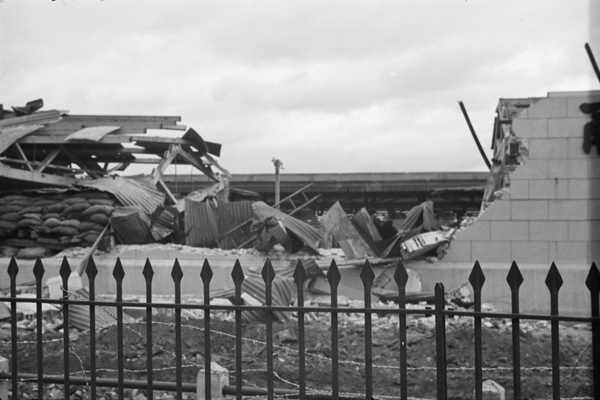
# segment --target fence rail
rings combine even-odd
[[[97,301],[95,282],[98,271],[92,258],[85,272],[89,282],[89,298],[83,300],[70,297],[69,280],[72,271],[65,257],[59,271],[62,279],[62,299],[43,298],[44,265],[39,258],[34,266],[36,298],[17,297],[18,262],[12,258],[7,270],[10,281],[10,294],[0,300],[10,304],[11,327],[10,342],[10,372],[0,372],[0,380],[10,381],[13,400],[18,398],[20,381],[37,382],[37,398],[44,398],[44,383],[61,383],[67,396],[72,385],[88,385],[91,399],[97,398],[98,386],[116,387],[119,398],[125,398],[125,389],[144,388],[148,399],[154,399],[154,390],[171,390],[180,400],[185,392],[195,391],[196,385],[183,382],[182,335],[182,310],[201,310],[203,317],[204,347],[204,371],[211,371],[211,325],[216,311],[229,311],[235,315],[235,385],[223,387],[223,394],[235,394],[237,399],[250,395],[258,395],[271,399],[277,397],[350,399],[340,386],[339,315],[345,313],[363,314],[364,320],[364,393],[361,398],[375,399],[373,383],[373,314],[397,314],[399,323],[397,334],[399,349],[398,370],[400,386],[400,399],[408,399],[409,390],[407,353],[407,316],[433,314],[435,322],[436,385],[438,399],[448,398],[448,379],[446,325],[448,318],[459,316],[473,318],[475,399],[483,399],[483,383],[482,320],[486,318],[506,318],[512,321],[512,367],[513,395],[515,399],[521,399],[522,371],[520,345],[520,325],[523,320],[548,320],[551,327],[552,377],[552,394],[554,399],[561,398],[560,376],[561,372],[559,322],[590,323],[592,332],[593,398],[600,399],[600,273],[594,262],[584,283],[590,293],[591,317],[576,317],[559,315],[558,298],[563,281],[556,265],[552,263],[545,281],[550,294],[551,315],[523,314],[519,311],[520,287],[524,280],[516,263],[512,263],[506,279],[511,291],[511,313],[483,312],[481,295],[486,278],[479,263],[475,263],[468,280],[472,287],[474,296],[473,310],[446,309],[444,284],[435,285],[435,306],[433,310],[407,309],[405,288],[408,281],[408,274],[402,262],[398,263],[394,275],[399,291],[397,309],[375,309],[371,303],[371,288],[375,277],[370,262],[366,261],[360,274],[364,290],[364,308],[338,308],[338,287],[342,276],[333,260],[326,274],[330,287],[331,307],[305,306],[304,289],[307,277],[302,261],[298,261],[293,275],[297,297],[294,306],[273,305],[273,285],[276,275],[271,262],[267,259],[261,272],[264,283],[264,306],[242,305],[242,285],[246,277],[239,261],[235,262],[231,274],[234,291],[234,306],[210,304],[211,281],[214,273],[206,259],[199,273],[203,289],[203,304],[182,304],[181,282],[184,275],[177,259],[171,272],[174,288],[174,303],[152,302],[152,284],[154,273],[150,260],[146,260],[143,274],[146,290],[146,302],[125,302],[122,286],[125,272],[118,258],[112,272],[116,287],[116,302]],[[331,323],[331,391],[327,393],[310,391],[306,384],[306,340],[305,317],[310,312],[329,313]],[[275,388],[274,352],[275,348],[273,327],[276,312],[293,312],[297,314],[298,376],[297,391]],[[243,346],[242,325],[243,311],[265,311],[266,343],[266,388],[243,387]],[[134,307],[145,310],[146,381],[125,380],[124,307]],[[156,381],[153,361],[153,310],[170,308],[175,316],[174,332],[175,382]],[[114,307],[117,333],[116,379],[97,378],[96,351],[96,308]],[[62,337],[64,355],[62,376],[48,376],[44,371],[44,348],[42,310],[44,304],[61,305],[64,327]],[[84,377],[72,376],[69,353],[72,345],[69,330],[69,307],[86,306],[89,310],[90,373]],[[17,317],[17,303],[34,303],[36,308],[37,375],[19,372]],[[204,383],[204,397],[211,399],[211,375],[207,372]]]

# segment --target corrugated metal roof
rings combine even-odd
[[[120,129],[120,126],[96,126],[94,127],[87,127],[77,131],[69,135],[65,139],[65,141],[75,140],[94,141],[98,141],[108,134],[116,131]]]
[[[199,246],[208,244],[216,240],[222,249],[229,249],[234,248],[249,237],[249,231],[243,229],[239,229],[227,236],[217,240],[218,235],[226,232],[253,217],[252,202],[248,201],[231,202],[227,203],[220,201],[215,205],[213,201],[198,202],[187,199],[185,201],[185,223],[186,231],[188,231],[187,244],[191,246]]]
[[[262,222],[269,217],[273,216],[282,222],[286,229],[287,229],[293,233],[305,244],[317,252],[318,252],[318,245],[322,238],[322,232],[308,224],[269,206],[263,202],[254,202],[252,205],[254,212]]]
[[[164,203],[165,198],[165,194],[157,190],[142,184],[134,180],[122,177],[111,177],[109,178],[103,178],[84,183],[82,185],[111,193],[117,198],[122,205],[129,206],[140,205],[146,214],[151,214],[156,208]]]
[[[185,212],[184,219],[185,229],[187,233],[187,244],[191,246],[200,246],[213,241],[218,235],[218,218],[216,213],[212,207],[210,202],[197,202],[189,199],[185,199]]]
[[[134,212],[130,214],[116,217],[113,216],[110,221],[116,236],[122,244],[147,244],[150,240],[149,220],[145,214],[138,212]]]
[[[33,124],[34,125],[15,126],[3,128],[0,129],[0,154],[7,150],[10,146],[23,137],[43,127],[43,125],[39,125]]]
[[[376,255],[373,252],[351,223],[339,202],[337,202],[322,216],[321,223],[327,232],[331,232],[348,258],[363,258]]]

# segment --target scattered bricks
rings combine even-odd
[[[483,393],[482,400],[505,400],[505,389],[499,384],[492,380],[485,380],[482,385],[482,395]]]
[[[215,400],[220,399],[224,399],[226,395],[223,395],[223,387],[229,385],[229,373],[227,369],[214,362],[211,362],[211,393],[210,398]],[[205,370],[200,370],[197,376],[197,399],[206,399],[205,388]]]
[[[4,380],[0,381],[0,399],[4,400],[4,399],[8,400],[8,394],[10,385],[10,381],[8,380]],[[0,356],[0,372],[4,373],[8,373],[9,371],[9,363],[8,359],[4,358],[5,357]]]

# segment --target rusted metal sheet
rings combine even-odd
[[[110,218],[111,225],[116,236],[120,243],[125,244],[146,244],[152,241],[149,226],[149,221],[146,215],[142,213],[133,211],[132,213]]]
[[[252,205],[254,212],[260,221],[264,221],[270,217],[274,217],[283,224],[285,228],[294,234],[306,245],[318,253],[319,242],[322,240],[322,233],[321,231],[306,223],[283,212],[273,208],[262,202],[254,202]]]
[[[230,249],[247,239],[249,234],[248,229],[239,229],[224,237],[219,238],[219,235],[228,231],[251,218],[253,217],[252,202],[248,201],[233,202],[227,203],[220,201],[213,201],[197,202],[187,199],[185,201],[185,228],[188,233],[187,238],[187,244],[191,246],[199,246],[217,243],[222,249]]]
[[[369,246],[376,256],[381,256],[381,252],[378,246],[381,243],[382,239],[381,235],[366,208],[362,208],[361,210],[352,217],[351,222],[358,232]]]
[[[210,202],[196,202],[185,198],[185,210],[184,223],[187,234],[187,244],[191,246],[201,246],[212,242],[218,235],[218,217]]]
[[[77,131],[69,135],[65,139],[65,141],[77,140],[92,141],[99,141],[105,136],[120,129],[120,126],[97,126],[93,127],[87,127]]]
[[[252,201],[243,201],[231,202],[225,203],[219,200],[217,209],[218,221],[218,229],[219,233],[226,232],[253,217]],[[249,227],[243,227],[224,237],[217,240],[219,247],[225,249],[232,249],[247,239],[250,235]]]
[[[8,148],[20,139],[37,130],[43,127],[43,125],[34,125],[14,126],[8,127],[0,129],[0,154],[7,150]]]
[[[157,190],[149,187],[135,180],[121,177],[97,179],[89,182],[81,183],[84,186],[94,188],[103,191],[111,193],[117,198],[122,205],[127,206],[131,206],[140,205],[146,214],[151,214],[156,208],[164,203],[165,195]]]
[[[272,302],[273,306],[288,306],[291,304],[294,287],[294,280],[291,278],[278,276],[276,275],[272,283]],[[242,283],[242,293],[246,293],[264,305],[265,303],[265,283],[262,276],[254,275],[247,275]],[[247,322],[265,321],[265,311],[244,311],[243,317]],[[272,313],[281,321],[284,322],[290,319],[292,313],[277,311]]]
[[[327,232],[331,232],[338,243],[346,255],[349,259],[375,256],[374,252],[370,249],[368,245],[353,226],[346,214],[342,208],[339,202],[336,202],[321,219],[321,223]]]
[[[433,203],[432,201],[426,201],[416,206],[411,209],[399,229],[401,231],[411,230],[417,228],[423,231],[432,231],[438,229],[434,214]]]

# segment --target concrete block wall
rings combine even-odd
[[[482,214],[474,224],[457,235],[443,261],[458,263],[478,261],[482,263],[508,263],[512,262],[548,265],[552,262],[588,266],[593,262],[600,263],[600,159],[594,147],[589,155],[582,150],[584,125],[592,119],[578,109],[581,103],[600,101],[600,92],[580,92],[575,93],[552,93],[533,104],[512,121],[513,132],[525,142],[529,152],[528,160],[510,175],[510,196],[496,201]]]

